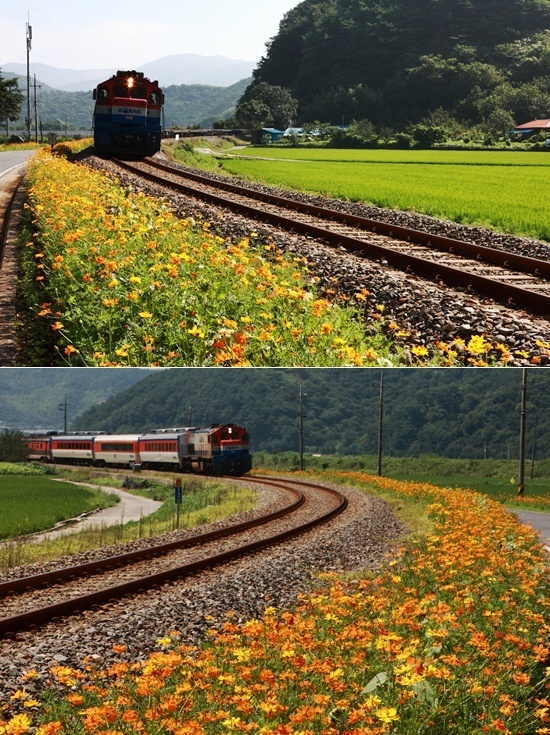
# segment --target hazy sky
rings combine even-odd
[[[234,59],[258,61],[265,52],[265,43],[277,33],[279,24],[286,12],[299,4],[300,0],[96,0],[90,2],[74,0],[0,0],[0,65],[12,62],[26,63],[26,22],[29,14],[33,37],[30,61],[62,68],[80,69],[114,67],[135,68],[142,64],[170,54],[194,53],[206,56],[221,55]]]

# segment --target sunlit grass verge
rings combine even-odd
[[[383,457],[383,475],[399,480],[412,480],[417,483],[426,483],[443,487],[463,488],[477,491],[509,507],[550,512],[550,460],[537,460],[533,478],[526,476],[524,483],[524,495],[520,497],[517,493],[519,481],[517,460],[499,459],[468,459],[426,455],[418,457]],[[376,455],[313,455],[306,453],[303,458],[307,471],[359,471],[369,474],[376,474],[378,459]],[[254,454],[257,465],[277,471],[296,471],[299,466],[299,452],[284,452],[273,454],[259,450]]]
[[[104,547],[162,535],[177,529],[192,528],[217,521],[238,513],[243,513],[254,508],[258,498],[253,490],[224,483],[220,480],[212,481],[190,477],[184,479],[184,489],[178,520],[173,487],[165,482],[152,483],[149,488],[130,490],[135,494],[139,494],[164,503],[156,512],[137,521],[121,521],[110,526],[98,522],[94,527],[62,536],[37,542],[21,539],[14,539],[0,548],[0,569],[6,569],[25,564],[67,557]],[[83,476],[73,475],[74,481],[87,482],[118,487],[122,485],[123,479],[90,478],[84,472]],[[79,486],[72,485],[73,490]]]
[[[410,499],[424,504],[432,528],[402,545],[380,571],[347,581],[330,574],[315,593],[302,597],[294,611],[266,610],[263,619],[237,624],[232,617],[199,648],[179,644],[180,633],[168,629],[146,661],[122,661],[105,670],[88,662],[80,671],[61,665],[51,669],[52,689],[39,701],[22,688],[10,698],[2,734],[35,732],[39,735],[130,734],[210,735],[246,732],[262,735],[420,735],[503,733],[507,735],[545,735],[549,733],[548,670],[544,665],[548,656],[548,562],[535,534],[497,504],[480,495],[352,473],[338,473],[326,477],[375,492],[380,489],[395,501]],[[113,641],[113,651],[124,654],[125,647]],[[29,681],[37,674],[29,670],[22,675]]]
[[[350,365],[395,364],[406,362],[403,350],[383,335],[375,319],[366,327],[363,319],[365,291],[336,303],[320,296],[303,260],[277,251],[271,243],[259,245],[256,232],[233,243],[209,232],[209,224],[177,219],[164,201],[125,191],[105,175],[44,153],[29,168],[29,204],[32,221],[22,249],[25,273],[21,284],[32,320],[42,326],[41,336],[28,337],[37,350],[36,364],[61,363],[92,366],[235,366]]]
[[[546,152],[530,153],[435,151],[340,151],[325,149],[276,150],[260,149],[254,154],[261,158],[267,157],[274,160],[241,160],[237,157],[221,161],[224,170],[233,174],[275,185],[383,207],[414,211],[464,224],[486,226],[501,232],[527,236],[550,241],[550,221],[548,210],[550,156]]]
[[[8,152],[32,150],[42,147],[42,144],[38,144],[34,142],[25,142],[23,143],[16,143],[10,144],[8,143],[4,144],[0,144],[0,152]]]

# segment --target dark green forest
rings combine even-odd
[[[277,452],[297,450],[299,445],[299,395],[302,390],[305,451],[323,454],[372,454],[376,452],[379,413],[380,371],[345,369],[209,369],[203,368],[160,371],[79,416],[73,427],[83,430],[130,431],[225,422],[243,423],[248,427],[256,450]],[[462,458],[517,458],[520,417],[521,369],[384,369],[384,443],[386,455],[415,456],[430,454]],[[550,374],[542,369],[528,372],[528,394],[527,429],[530,442],[536,425],[537,457],[550,457]]]
[[[305,0],[287,13],[254,73],[253,85],[264,83],[287,88],[298,103],[298,120],[302,123],[315,120],[335,124],[367,119],[376,125],[397,129],[418,122],[456,122],[471,125],[483,124],[503,130],[536,118],[550,117],[550,0],[386,0]]]

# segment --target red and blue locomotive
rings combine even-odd
[[[94,130],[94,147],[97,153],[139,158],[152,155],[160,150],[163,124],[162,123],[164,96],[156,80],[152,82],[141,73],[134,71],[118,71],[116,75],[98,85],[92,94],[95,102],[93,126]]]
[[[28,459],[40,461],[92,466],[139,467],[180,472],[195,472],[208,474],[243,475],[252,468],[252,460],[249,445],[249,436],[246,428],[233,424],[214,424],[206,428],[187,428],[159,429],[146,434],[109,435],[102,432],[77,433],[64,435],[51,432],[38,434],[28,433],[24,436],[28,447]]]

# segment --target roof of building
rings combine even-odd
[[[550,119],[545,119],[541,120],[536,120],[516,126],[515,130],[538,129],[543,129],[550,128]]]

